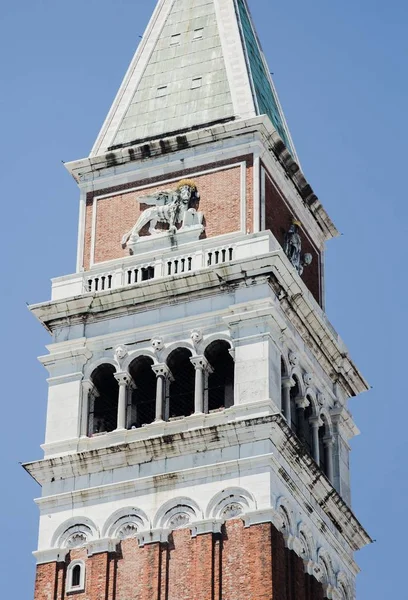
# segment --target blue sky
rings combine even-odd
[[[408,4],[400,0],[345,0],[338,2],[293,0],[290,4],[273,0],[249,0],[305,175],[344,236],[328,243],[326,267],[327,313],[374,390],[352,401],[350,406],[362,434],[352,442],[353,508],[376,542],[356,557],[363,570],[357,586],[360,600],[382,600],[388,596],[406,598],[405,553],[407,486],[407,387],[405,381],[407,281],[407,204],[404,177],[406,173],[407,106]],[[2,139],[0,150],[2,218],[0,224],[0,250],[3,256],[2,331],[3,372],[1,453],[3,462],[0,502],[0,569],[3,597],[22,599],[33,597],[34,562],[30,552],[36,548],[37,510],[32,500],[41,493],[18,463],[41,457],[46,405],[46,373],[36,359],[51,339],[29,313],[25,305],[49,299],[51,277],[74,272],[79,191],[60,162],[87,156],[155,4],[155,0],[16,0],[1,5],[0,36],[1,75],[0,120]]]

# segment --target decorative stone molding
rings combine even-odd
[[[93,538],[91,528],[83,524],[79,524],[68,528],[60,537],[58,542],[58,546],[63,547],[70,549],[80,548],[86,546],[88,542]]]
[[[223,523],[222,519],[206,519],[208,520],[197,521],[192,524],[191,529],[191,533],[192,537],[196,537],[200,535],[211,533],[220,533]]]
[[[190,523],[191,519],[191,515],[186,512],[180,512],[175,515],[168,521],[168,525],[171,530],[174,530],[184,528]]]
[[[139,509],[132,507],[125,507],[117,511],[110,516],[105,525],[102,532],[104,537],[111,538],[126,539],[129,537],[135,537],[139,531],[144,531],[149,528],[149,522],[147,517],[144,512]]]
[[[243,516],[244,524],[246,528],[251,526],[260,524],[265,523],[272,523],[280,532],[283,527],[283,520],[281,516],[272,508],[267,508],[254,511],[246,512]]]
[[[168,539],[171,532],[171,529],[154,529],[146,531],[140,532],[136,535],[138,542],[139,546],[142,547],[149,544],[158,543],[168,543]]]
[[[37,564],[45,564],[55,562],[64,562],[68,553],[69,553],[69,549],[65,548],[64,549],[60,548],[53,548],[46,550],[41,550],[33,552],[33,556],[35,557]]]
[[[102,539],[96,540],[91,541],[88,545],[87,550],[88,557],[98,554],[109,552],[113,552],[116,550],[117,540],[110,538],[106,538]]]
[[[208,518],[212,518],[225,520],[235,518],[248,511],[256,509],[256,504],[251,494],[249,494],[246,490],[239,488],[227,488],[212,498],[208,505],[207,514]],[[233,516],[227,516],[237,512],[240,507],[242,512]]]
[[[73,549],[82,547],[86,545],[88,540],[86,534],[82,532],[78,532],[73,534],[66,540],[66,547],[70,549]]]

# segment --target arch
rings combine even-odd
[[[172,374],[173,378],[169,386],[167,413],[168,418],[172,418],[188,416],[194,413],[195,371],[193,364],[191,362],[192,350],[183,346],[179,346],[172,351],[168,357],[167,364]]]
[[[204,354],[208,347],[215,341],[225,341],[230,345],[230,349],[234,351],[235,347],[233,341],[228,333],[218,332],[217,333],[211,334],[205,337],[201,344],[202,349]]]
[[[117,368],[118,366],[116,362],[113,358],[109,357],[103,357],[96,360],[91,363],[85,368],[84,373],[84,380],[89,380],[96,369],[102,365],[106,364],[110,364],[115,370],[117,373]]]
[[[128,429],[138,428],[151,423],[155,420],[156,406],[156,389],[157,385],[156,376],[152,369],[154,362],[153,358],[144,354],[140,354],[135,356],[129,365],[128,370],[134,383],[134,387],[128,392],[127,415],[126,423]]]
[[[282,531],[286,536],[293,535],[296,530],[293,512],[289,500],[283,496],[281,496],[277,499],[276,506],[276,510],[278,514],[282,517],[284,524]]]
[[[299,388],[299,396],[301,397],[305,397],[306,393],[306,389],[307,389],[303,379],[303,374],[299,367],[293,367],[290,373],[290,377],[297,381]]]
[[[324,548],[320,547],[317,552],[317,563],[321,569],[321,576],[320,580],[327,585],[331,585],[334,581],[334,572],[331,559],[327,552]]]
[[[102,532],[102,538],[114,538],[124,539],[135,536],[140,531],[145,531],[150,529],[150,525],[149,520],[145,513],[140,509],[132,507],[125,507],[114,512],[107,520],[104,525]]]
[[[190,351],[192,356],[196,356],[196,352],[194,346],[191,342],[183,341],[179,341],[170,344],[161,351],[162,361],[167,363],[170,356],[174,351],[180,348],[183,348]]]
[[[312,534],[310,530],[304,522],[300,522],[298,526],[298,538],[303,539],[306,547],[306,556],[302,558],[316,562],[317,556],[316,545]]]
[[[341,595],[341,600],[349,600],[353,597],[352,590],[349,580],[345,572],[343,570],[337,574],[336,581],[337,587]]]
[[[196,502],[190,498],[184,497],[179,497],[168,501],[159,508],[153,520],[153,528],[177,529],[188,526],[192,522],[203,519],[202,511]]]
[[[318,417],[320,412],[320,406],[317,399],[317,396],[315,392],[312,388],[308,387],[307,387],[305,391],[305,397],[309,400],[312,410],[312,417]]]
[[[206,388],[206,408],[205,412],[210,412],[222,408],[228,408],[234,405],[234,394],[235,366],[234,361],[229,351],[231,348],[230,342],[220,339],[216,339],[205,347],[204,355],[212,368],[212,372],[208,373]]]
[[[257,505],[254,496],[243,488],[235,487],[227,488],[216,494],[210,501],[206,510],[206,518],[222,518],[226,520],[229,519],[234,518],[249,510],[256,510]]]
[[[113,431],[117,426],[118,401],[119,389],[118,383],[115,378],[116,368],[112,363],[106,362],[99,365],[92,373],[90,378],[97,392],[90,395],[88,421],[88,433],[90,436],[98,433],[109,432]]]
[[[69,545],[69,541],[72,536],[78,536],[82,539],[77,540],[81,546],[91,541],[99,538],[99,531],[93,521],[86,517],[74,517],[64,522],[57,528],[52,537],[51,546],[53,548],[74,547]]]
[[[85,590],[85,579],[86,569],[85,564],[83,560],[74,560],[68,565],[66,577],[66,592],[79,592]]]
[[[129,367],[134,360],[141,356],[145,356],[151,358],[154,364],[158,364],[157,355],[156,357],[155,353],[147,348],[143,348],[145,349],[134,350],[128,353],[126,357],[122,362],[122,371],[129,371]]]

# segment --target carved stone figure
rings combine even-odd
[[[155,353],[157,353],[164,349],[164,342],[162,338],[153,338],[151,342],[151,344],[153,348]]]
[[[199,330],[193,330],[191,333],[191,338],[195,346],[197,346],[203,339],[203,335],[201,331]]]
[[[123,361],[126,357],[128,353],[126,347],[122,346],[118,346],[115,350],[114,354],[116,362],[117,362],[120,367],[121,367]]]
[[[180,232],[195,229],[198,233],[197,240],[203,229],[202,221],[204,216],[197,211],[193,205],[197,203],[200,197],[195,184],[192,180],[182,180],[174,191],[172,190],[161,191],[157,193],[139,198],[138,201],[141,204],[146,204],[152,207],[144,210],[131,230],[124,235],[122,239],[122,248],[128,248],[132,255],[135,250],[135,246],[139,240],[141,231],[146,225],[150,225],[148,230],[150,235],[175,236]],[[156,229],[157,223],[163,223],[168,225],[168,229]],[[176,226],[181,224],[180,229]]]
[[[285,235],[284,246],[284,250],[291,263],[297,270],[300,276],[304,273],[304,268],[312,263],[312,255],[308,253],[302,255],[302,243],[299,231],[300,224],[298,221],[294,221]]]

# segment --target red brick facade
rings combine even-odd
[[[162,190],[174,188],[177,183],[159,183],[170,178],[166,176],[148,180],[134,181],[130,184],[93,193],[87,196],[85,223],[84,256],[83,266],[88,269],[91,263],[92,232],[95,197],[104,196],[97,200],[94,249],[94,264],[129,255],[127,250],[123,250],[121,246],[122,235],[131,229],[146,206],[138,203],[137,198]],[[233,161],[206,165],[199,170],[204,171],[230,166],[221,170],[194,176],[194,171],[186,170],[171,175],[171,179],[193,177],[198,187],[201,196],[198,210],[204,214],[205,230],[203,237],[212,237],[241,230],[241,166],[237,163],[246,162],[246,231],[253,232],[253,156],[236,157]],[[127,191],[136,187],[138,191]],[[156,183],[155,187],[146,187]],[[142,234],[149,234],[145,230]]]
[[[160,543],[150,544],[140,548],[135,539],[124,540],[117,548],[116,553],[100,553],[86,559],[84,551],[73,551],[65,563],[39,565],[37,569],[35,600],[86,600],[324,600],[323,586],[314,578],[305,574],[303,561],[293,552],[285,548],[283,536],[269,522],[245,528],[241,519],[226,522],[221,534],[208,533],[192,538],[190,530],[186,529],[174,531],[166,544]],[[86,584],[84,592],[65,592],[65,577],[69,561],[82,557],[86,565]]]
[[[277,187],[268,176],[266,176],[265,187],[265,223],[266,229],[270,229],[273,234],[282,246],[284,242],[284,237],[294,218],[298,220],[298,216],[291,211],[288,205],[284,200],[283,196]],[[321,303],[322,299],[321,280],[321,256],[319,251],[311,242],[304,229],[301,228],[302,246],[303,252],[312,254],[313,259],[312,264],[305,269],[302,278],[304,282],[318,302]]]

